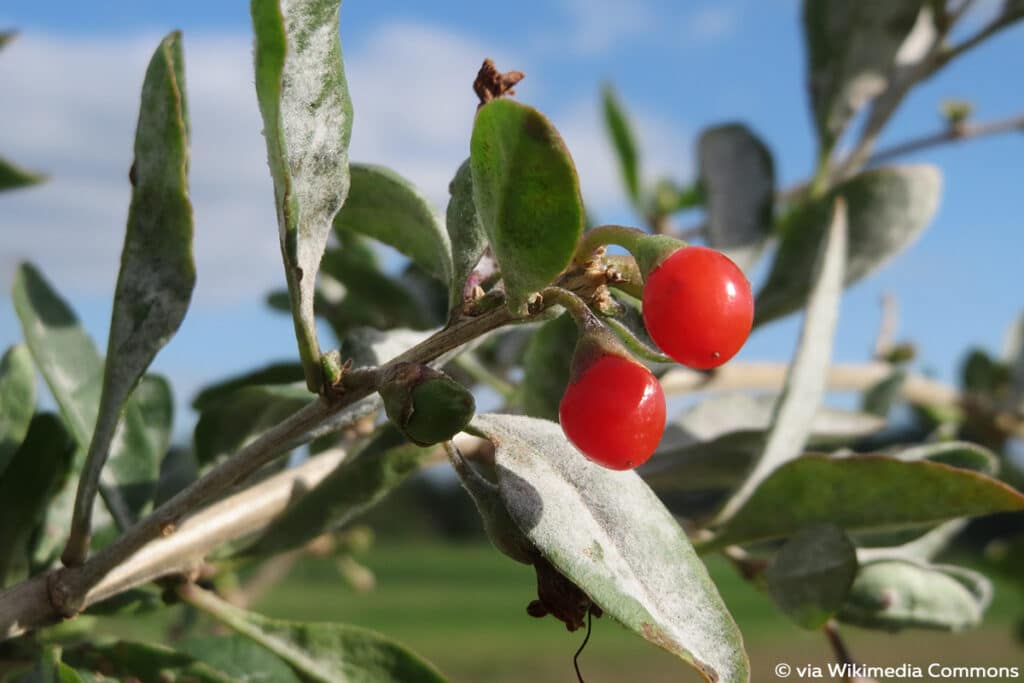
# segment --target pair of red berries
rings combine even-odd
[[[647,275],[642,297],[642,310],[645,326],[652,339],[666,354],[681,364],[697,369],[709,369],[722,365],[737,353],[749,335],[753,319],[753,299],[748,281],[740,269],[722,253],[705,247],[687,246],[672,252]],[[564,432],[571,442],[591,460],[611,469],[622,470],[634,468],[647,460],[656,448],[664,431],[666,416],[665,398],[659,382],[647,368],[627,356],[606,353],[595,357],[583,368],[577,370],[560,403],[560,421]]]

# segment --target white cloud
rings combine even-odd
[[[25,34],[0,58],[0,91],[11,94],[0,107],[0,154],[51,175],[51,181],[37,188],[0,195],[0,280],[6,288],[18,260],[33,260],[72,298],[104,298],[113,291],[130,193],[127,177],[143,73],[159,35],[94,38]],[[198,279],[193,307],[207,309],[261,301],[264,293],[283,284],[271,187],[251,73],[251,38],[241,35],[185,35],[186,83],[192,122],[191,183],[196,222],[195,239]],[[531,68],[521,56],[494,52],[476,39],[435,26],[401,23],[382,26],[357,49],[346,53],[346,68],[355,109],[351,159],[388,165],[412,180],[442,207],[451,175],[466,156],[476,103],[470,85],[483,56],[493,57],[500,68]],[[599,117],[596,96],[588,90],[583,101],[571,99],[548,112],[565,137],[579,165],[585,199],[599,212],[622,210],[625,204],[616,164]],[[692,159],[686,136],[664,121],[639,110],[636,128],[644,134],[645,169],[679,176],[687,174]],[[533,101],[544,86],[535,73],[524,86]]]
[[[648,33],[656,26],[655,14],[646,0],[634,0],[625,3],[617,0],[561,0],[560,4],[567,23],[556,32],[544,33],[536,37],[536,47],[546,51],[568,52],[579,56],[588,57],[606,53],[628,39]]]
[[[0,153],[22,165],[48,173],[52,180],[32,190],[3,194],[1,219],[0,282],[9,283],[18,261],[32,259],[69,291],[69,295],[105,295],[113,291],[130,192],[127,177],[143,73],[159,35],[95,38],[26,34],[6,50],[0,63],[0,92],[11,93],[0,108]],[[261,298],[264,292],[283,283],[272,194],[251,72],[251,38],[240,35],[185,36],[186,84],[192,123],[191,185],[196,221],[195,248],[199,278],[193,306],[218,306]],[[437,202],[445,201],[450,176],[466,156],[476,101],[470,86],[484,55],[513,63],[471,39],[436,28],[411,24],[386,26],[370,37],[363,49],[347,55],[347,70],[356,110],[351,158],[390,165],[420,185]]]
[[[700,7],[685,17],[685,34],[691,41],[700,42],[710,42],[721,38],[733,32],[739,22],[740,15],[736,8],[719,4]]]

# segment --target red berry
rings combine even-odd
[[[560,421],[564,432],[571,442],[591,460],[610,469],[621,470],[631,469],[645,462],[655,450],[664,431],[666,416],[665,398],[660,384],[648,369],[636,362],[613,354],[599,355],[568,387],[560,402]]]
[[[706,247],[691,246],[681,248],[671,254],[648,275],[643,292],[643,319],[652,340],[669,356],[681,364],[697,369],[710,369],[724,364],[738,352],[748,338],[752,326],[754,311],[753,298],[749,283],[741,270],[721,252]]]

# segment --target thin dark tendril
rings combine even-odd
[[[592,612],[588,610],[587,615],[587,633],[582,643],[576,652],[573,661],[575,670],[579,683],[585,683],[579,667],[578,658],[585,648],[590,638],[592,630]]]

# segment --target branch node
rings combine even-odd
[[[57,615],[63,619],[69,619],[74,617],[81,611],[83,604],[83,596],[77,594],[67,579],[69,573],[78,570],[65,568],[52,572],[47,578],[47,591],[50,603]]]

